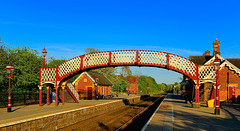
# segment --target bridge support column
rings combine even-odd
[[[62,87],[62,105],[64,105],[64,96],[65,84],[67,83],[63,83],[61,87]]]
[[[55,91],[55,106],[58,106],[58,86],[56,84]]]
[[[192,107],[195,108],[200,108],[199,95],[199,89],[200,85],[198,83],[195,87],[195,102],[192,103]]]
[[[42,88],[43,87],[39,86],[39,107],[43,106],[42,105]]]
[[[47,86],[47,105],[49,105],[49,95],[50,91],[49,86]]]

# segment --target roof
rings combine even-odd
[[[97,76],[98,78],[98,84],[101,85],[113,85],[113,84],[107,77],[102,74],[94,72],[89,72],[91,71],[87,72],[95,81]]]
[[[80,79],[82,75],[86,74],[94,83],[96,79],[97,76],[98,78],[98,85],[111,85],[112,87],[113,84],[109,79],[102,74],[94,72],[88,71],[89,72],[84,72],[79,75],[74,81],[72,84],[76,83],[78,79]]]
[[[187,58],[193,62],[198,65],[202,65],[212,58],[214,56],[206,56],[202,55],[204,56],[190,56]]]
[[[225,66],[228,67],[230,68],[228,69],[235,71],[238,75],[239,77],[240,75],[240,69],[232,63],[226,59],[225,59],[218,54],[217,53],[217,58],[221,61],[220,65],[220,69]],[[213,63],[213,62],[215,58],[213,56],[210,60],[205,63],[207,65]]]
[[[239,68],[240,68],[240,59],[225,59],[227,60],[234,65]]]

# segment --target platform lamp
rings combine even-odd
[[[95,87],[96,85],[95,92],[95,99],[98,100],[98,79],[99,81],[98,77],[96,77],[95,82]]]
[[[11,112],[11,74],[12,74],[14,69],[13,66],[12,67],[10,60],[9,63],[6,67],[7,74],[9,74],[9,89],[8,102],[8,108],[7,112]]]
[[[117,87],[117,98],[118,96],[118,80],[116,81]]]
[[[220,115],[220,108],[219,110],[220,106],[220,101],[219,86],[219,72],[220,62],[216,56],[216,55],[215,53],[214,68],[216,72],[216,92],[215,103],[216,101],[215,113],[216,115]]]
[[[44,46],[44,49],[42,51],[42,55],[44,58],[44,69],[45,67],[45,58],[47,54],[47,52]]]

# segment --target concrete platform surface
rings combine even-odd
[[[95,105],[102,104],[114,101],[121,100],[125,98],[130,98],[139,97],[139,95],[130,94],[129,96],[125,94],[119,94],[119,97],[116,97],[116,96],[110,99],[89,100],[80,100],[80,102],[78,103],[65,103],[63,106],[61,102],[56,108],[55,103],[51,103],[50,105],[46,105],[46,104],[41,107],[40,108],[38,104],[33,105],[21,106],[12,107],[12,112],[7,112],[7,108],[0,108],[0,126],[9,123],[26,120],[29,119],[43,116],[66,111],[77,109]]]
[[[148,125],[145,129],[147,131],[170,131],[174,130],[179,131],[179,130],[190,131],[225,131],[235,131],[240,130],[240,111],[238,110],[240,106],[238,105],[226,104],[222,104],[220,111],[221,115],[215,115],[214,112],[214,108],[210,108],[203,105],[202,104],[200,108],[192,108],[190,104],[186,104],[184,100],[182,100],[180,96],[176,95],[168,95],[165,99],[164,101],[153,116]]]

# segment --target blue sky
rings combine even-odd
[[[144,1],[138,0],[134,1],[130,0],[93,0],[83,1],[79,0],[75,1],[68,0],[68,1],[55,0],[29,1],[22,0],[20,1],[9,0],[0,2],[0,34],[6,43],[14,47],[26,45],[41,52],[45,45],[48,52],[48,57],[53,56],[56,58],[64,58],[69,59],[83,54],[86,47],[91,47],[96,48],[102,51],[121,50],[152,50],[163,51],[176,54],[185,57],[193,55],[202,55],[203,52],[208,49],[212,52],[212,43],[217,37],[221,44],[221,56],[225,58],[240,58],[240,44],[239,40],[240,32],[240,1],[234,0],[229,1],[221,0],[214,1],[204,0],[170,0],[166,1],[154,0],[148,0]],[[164,82],[169,84],[179,80],[180,74],[163,69],[155,68],[134,67],[133,70],[140,70],[142,74],[154,77],[158,83]]]

